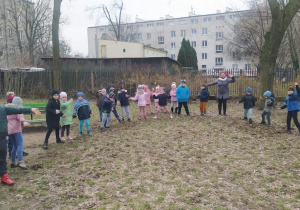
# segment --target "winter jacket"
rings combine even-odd
[[[280,108],[282,109],[287,108],[289,112],[290,111],[299,111],[299,104],[298,100],[299,102],[300,89],[298,85],[296,87],[297,92],[295,92],[291,94],[287,95],[286,100],[286,101],[285,105]]]
[[[266,98],[265,103],[265,107],[263,111],[266,112],[271,113],[273,112],[275,100],[274,97],[271,96],[271,97]]]
[[[249,94],[251,95],[245,94],[239,102],[240,103],[242,103],[243,101],[244,105],[244,109],[249,109],[254,107],[255,106],[255,102],[257,99],[251,94]]]
[[[22,125],[23,125],[25,121],[24,116],[23,114],[18,114],[16,115],[8,115],[7,118],[8,134],[9,135],[22,132]]]
[[[22,113],[26,114],[30,114],[31,112],[31,108],[23,108],[9,107],[4,105],[0,105],[0,139],[3,139],[8,135],[7,130],[7,115],[11,115],[22,114]]]
[[[58,100],[53,99],[55,98],[50,98],[47,105],[46,110],[46,122],[48,127],[59,127],[59,125],[60,117],[63,116],[63,113],[56,114],[56,110],[60,110],[60,101]]]
[[[102,95],[102,94],[97,92],[95,95],[97,99],[97,104],[96,102],[97,107],[101,109],[102,105],[103,107],[103,101],[105,97],[106,99],[107,95]]]
[[[180,87],[179,85],[176,91],[176,95],[178,102],[187,102],[190,96],[190,92],[188,87],[186,87],[188,86],[184,87],[180,85]]]
[[[128,98],[130,97],[128,93],[126,92],[120,92],[118,95],[118,99],[120,102],[121,106],[129,106],[129,102]]]
[[[103,104],[102,109],[103,113],[110,113],[113,107],[114,101],[111,100],[107,97],[103,100]]]
[[[230,78],[226,77],[224,79],[220,78],[219,78],[215,81],[211,83],[207,84],[207,86],[210,86],[218,84],[218,89],[217,98],[222,99],[222,98],[224,99],[228,99],[229,97],[229,90],[228,85],[229,83],[233,83],[235,82],[235,78],[234,77]]]
[[[205,88],[200,90],[199,95],[200,102],[208,102],[209,93],[207,85]]]
[[[157,95],[159,96],[153,95],[154,100],[155,99],[158,99],[159,101],[158,100],[159,106],[166,106],[167,104],[167,99],[170,98],[166,93],[162,93],[162,94]]]
[[[91,110],[90,105],[88,101],[84,99],[80,100],[82,101],[78,100],[77,100],[74,106],[73,115],[73,117],[76,117],[78,114],[78,119],[81,120],[89,119],[90,118]]]
[[[131,98],[131,100],[136,101],[138,101],[138,106],[146,106],[146,95],[150,93],[146,93],[142,91],[139,91],[136,95],[136,96]]]
[[[144,92],[148,94],[145,95],[146,105],[152,104],[151,103],[151,97],[150,93],[146,92]]]
[[[71,125],[72,123],[72,111],[71,113],[72,105],[73,105],[71,101],[60,101],[60,109],[66,117],[61,117],[61,122],[60,120],[61,126],[67,125]]]
[[[176,92],[177,89],[175,87],[174,89],[172,88],[170,92],[171,100],[172,102],[176,102],[177,101]]]

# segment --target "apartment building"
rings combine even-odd
[[[239,60],[234,59],[236,53],[227,51],[229,42],[234,38],[233,30],[231,30],[235,23],[237,22],[242,11],[239,12],[231,11],[228,7],[226,12],[222,13],[219,10],[216,14],[200,15],[196,15],[190,12],[188,17],[174,18],[168,15],[160,20],[146,21],[137,18],[135,23],[124,24],[124,27],[135,27],[137,30],[136,34],[138,41],[148,46],[160,49],[168,52],[167,56],[175,60],[177,60],[178,53],[181,45],[182,38],[188,39],[197,52],[198,63],[199,69],[222,69],[226,68],[241,69],[247,69],[251,68],[251,60]],[[97,39],[111,39],[113,30],[111,26],[107,25],[102,26],[90,27],[88,29],[88,54],[91,58],[96,57]]]

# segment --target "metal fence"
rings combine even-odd
[[[164,71],[160,72],[159,71],[153,72],[149,71],[145,73],[143,69],[125,69],[100,69],[96,70],[86,69],[75,70],[69,69],[61,70],[62,90],[74,94],[79,91],[89,94],[100,88],[108,88],[112,86],[118,89],[123,84],[131,93],[135,92],[138,84],[146,84],[151,87],[159,85],[165,88],[166,92],[170,90],[170,86],[172,82],[180,83],[181,79],[185,78],[189,87],[191,92],[191,96],[197,97],[202,84],[206,84],[217,79],[223,71],[227,75],[232,74],[236,79],[235,83],[229,84],[230,96],[239,97],[243,95],[247,86],[252,87],[254,95],[258,96],[259,92],[259,69],[244,70],[234,69],[224,69],[220,70],[210,69],[201,69],[198,74],[192,74],[186,73],[178,74]],[[0,90],[2,95],[8,91],[14,91],[21,96],[36,98],[43,97],[51,92],[53,88],[53,76],[52,71],[47,71],[31,72],[0,71]],[[284,97],[289,87],[293,86],[294,81],[298,78],[297,72],[290,68],[278,68],[275,75],[274,87],[273,91],[276,97]],[[211,86],[209,89],[211,97],[217,94],[217,86]]]

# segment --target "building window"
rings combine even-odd
[[[171,54],[171,59],[175,60],[175,56],[176,58],[175,54]]]
[[[164,37],[158,37],[158,44],[164,44]]]
[[[168,23],[170,27],[171,26],[174,26],[175,24],[175,22],[173,21]]]
[[[134,26],[131,25],[127,26],[127,29],[131,29],[130,30],[134,28],[132,27]]]
[[[208,33],[208,29],[206,28],[202,28],[202,35],[207,35]]]
[[[202,65],[202,69],[206,69],[206,65]]]
[[[0,38],[4,37],[3,36],[2,28],[0,26]]]
[[[113,27],[109,27],[109,31],[113,31]]]
[[[232,14],[234,15],[230,15],[228,16],[232,19],[238,18],[238,15],[236,14]]]
[[[148,47],[151,47],[151,44],[147,44]]]
[[[202,60],[207,60],[207,53],[202,53]]]
[[[203,22],[210,22],[211,21],[211,17],[204,17],[203,20]]]
[[[181,36],[185,37],[186,35],[185,30],[181,30]]]
[[[219,57],[215,59],[217,67],[219,65],[223,65],[223,57]]]
[[[102,32],[104,31],[104,28],[101,28],[99,29],[101,33]]]
[[[196,41],[191,41],[192,48],[193,46],[195,49],[196,45]]]
[[[11,18],[11,10],[7,10],[7,19],[10,20]],[[2,6],[2,5],[1,4],[1,6]]]
[[[216,20],[225,20],[225,16],[216,16]]]
[[[216,32],[216,40],[223,40],[223,32]]]
[[[143,24],[139,24],[138,23],[137,28],[142,28],[143,26]]]
[[[249,64],[245,64],[245,70],[251,70],[251,65]]]
[[[158,48],[159,50],[164,51],[164,48]]]
[[[21,22],[22,20],[22,15],[21,13],[18,17],[18,21]]]
[[[180,25],[182,25],[186,24],[186,21],[185,20],[181,20],[180,22],[179,20]]]
[[[147,40],[150,40],[151,38],[151,33],[147,33]]]
[[[216,53],[223,53],[223,45],[216,45]]]
[[[202,43],[202,47],[207,47],[207,40],[203,40]]]
[[[153,23],[149,23],[148,22],[147,27],[153,27]]]
[[[138,39],[142,39],[142,34],[138,34]]]
[[[171,45],[171,49],[175,49],[175,42],[172,42]]]
[[[23,31],[19,31],[19,36],[21,41],[23,41]]]
[[[198,19],[191,19],[191,23],[196,24],[198,23]]]
[[[163,26],[164,24],[164,22],[159,22],[158,21],[157,26]]]
[[[192,29],[192,36],[196,36],[196,29]]]
[[[8,31],[9,33],[9,39],[12,39],[13,37],[13,31],[10,27]]]
[[[175,37],[176,35],[175,31],[171,31],[171,37]]]
[[[238,64],[232,64],[232,69],[236,70],[237,68],[238,70]]]

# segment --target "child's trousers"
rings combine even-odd
[[[111,113],[107,113],[103,112],[102,115],[102,119],[100,127],[103,128],[105,124],[106,127],[108,127],[110,126],[111,118]]]
[[[200,108],[200,113],[207,113],[207,102],[200,102],[199,106]]]
[[[250,109],[244,109],[244,116],[246,119],[247,115],[248,113],[248,118],[251,119],[252,119],[253,115],[253,108],[248,108]]]
[[[130,119],[129,106],[121,106],[122,116],[123,121],[125,118],[125,112],[126,114],[128,119]]]
[[[265,122],[265,116],[267,116],[268,124],[269,126],[271,123],[271,118],[270,120],[271,115],[271,112],[269,112],[263,111],[262,116],[262,122]]]
[[[291,121],[292,117],[295,124],[299,131],[300,131],[300,126],[299,122],[297,118],[298,111],[297,110],[295,111],[288,111],[287,116],[287,130],[291,130]]]
[[[86,126],[86,130],[89,131],[90,131],[90,126],[89,119],[84,119],[86,120],[80,120],[79,123],[80,121],[79,126],[79,131],[82,132],[83,130],[83,125],[85,122]]]

